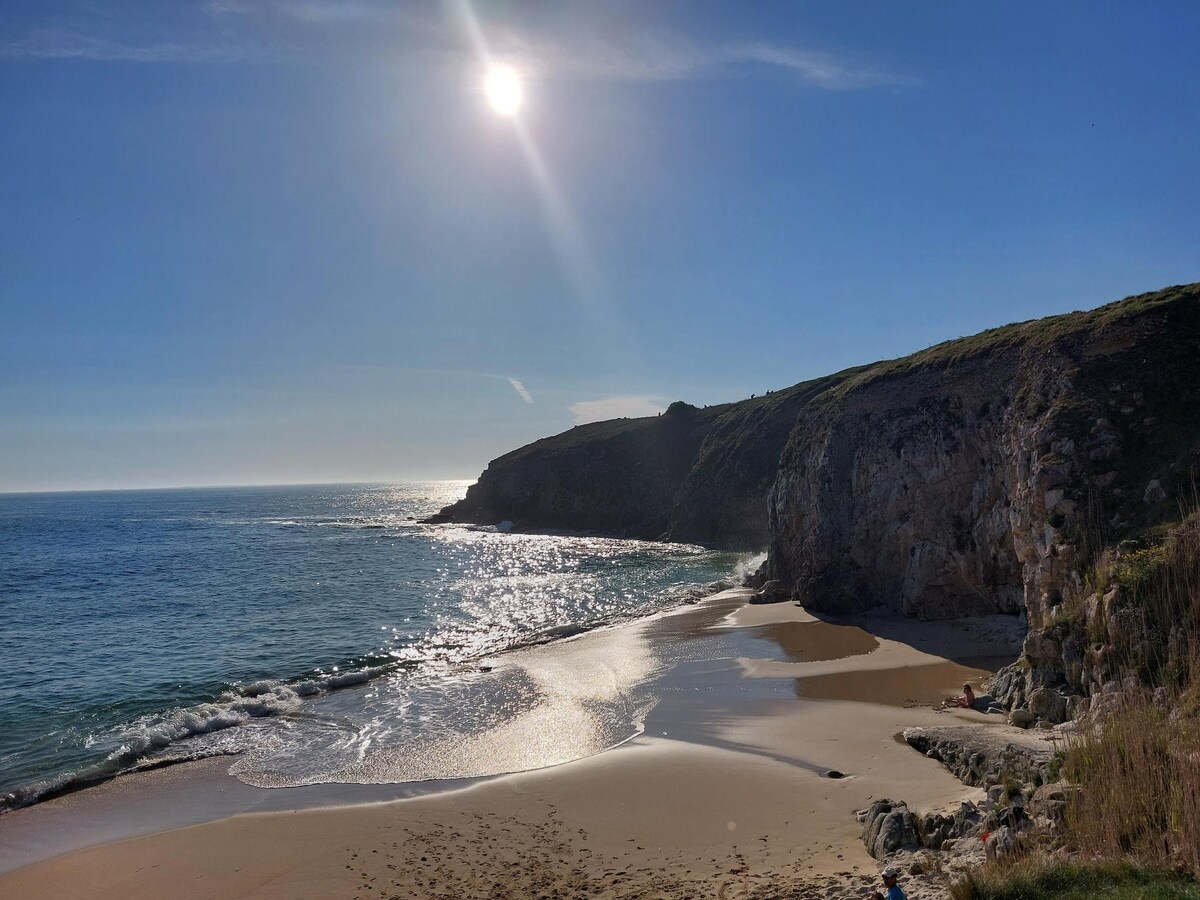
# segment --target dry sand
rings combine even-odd
[[[69,852],[0,875],[0,898],[143,898],[624,898],[865,896],[877,886],[876,863],[864,851],[854,813],[876,798],[903,799],[919,810],[944,808],[982,795],[895,739],[905,726],[999,720],[976,712],[939,712],[926,705],[974,673],[970,660],[1012,650],[1013,622],[993,618],[962,624],[928,624],[888,619],[865,621],[869,633],[849,623],[819,621],[793,605],[741,606],[745,595],[727,595],[686,613],[635,626],[647,641],[687,648],[658,688],[661,698],[640,737],[610,751],[559,766],[487,779],[462,789],[388,802],[233,817]],[[8,816],[0,841],[21,836],[20,815]],[[70,802],[87,806],[87,791]],[[834,768],[849,777],[825,777]]]

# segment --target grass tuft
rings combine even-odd
[[[1200,885],[1191,879],[1164,869],[1122,861],[1109,861],[1085,863],[1037,857],[1028,857],[1013,863],[992,866],[970,872],[950,887],[950,896],[957,900],[1076,900],[1200,900]]]

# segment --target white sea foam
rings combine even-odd
[[[766,561],[768,555],[765,551],[760,553],[746,556],[739,560],[734,569],[733,577],[738,585],[743,584],[747,578],[756,573]]]
[[[108,762],[116,764],[128,764],[154,750],[159,750],[184,739],[240,725],[251,719],[286,714],[298,709],[302,701],[296,691],[284,685],[278,685],[270,689],[258,692],[251,696],[237,696],[223,702],[207,703],[185,708],[174,709],[164,715],[140,718],[121,735],[121,745],[109,754]]]

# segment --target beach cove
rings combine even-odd
[[[573,762],[536,768],[537,756],[553,759],[553,732],[498,733],[470,751],[528,763],[529,771],[471,779],[443,779],[396,785],[330,784],[284,788],[249,787],[228,774],[230,759],[209,759],[125,777],[0,817],[0,897],[423,897],[683,897],[860,896],[876,888],[876,861],[866,853],[855,813],[881,798],[903,798],[921,812],[947,810],[984,795],[896,738],[907,727],[973,723],[1008,730],[1001,717],[970,711],[938,712],[935,703],[965,680],[978,681],[1019,653],[1018,619],[1000,616],[931,623],[899,618],[818,619],[794,603],[751,605],[752,591],[736,588],[676,610],[483,661],[488,677],[522,665],[571,667],[571,659],[652,660],[639,696],[651,697],[640,734],[614,748]]]

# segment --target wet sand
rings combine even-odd
[[[857,626],[818,621],[791,621],[777,622],[760,628],[758,634],[766,639],[778,644],[789,662],[812,662],[867,654],[879,648],[879,641],[867,631]]]
[[[927,624],[902,620],[824,623],[791,604],[744,606],[745,595],[733,592],[676,615],[626,626],[665,660],[650,689],[657,699],[641,735],[609,751],[550,768],[430,787],[441,791],[395,801],[397,787],[349,786],[272,790],[230,785],[219,760],[128,778],[0,819],[0,846],[25,841],[25,859],[70,850],[0,875],[0,897],[136,898],[647,897],[860,896],[872,888],[875,865],[862,848],[854,812],[880,796],[906,800],[919,809],[939,809],[980,794],[892,738],[905,727],[967,721],[989,724],[1000,717],[903,705],[952,692],[971,669],[951,659],[1015,653],[1011,620]],[[79,849],[53,841],[55,814],[60,823],[95,821],[94,841],[146,831],[154,833]],[[203,807],[200,795],[211,800],[187,828],[169,798]],[[258,797],[271,797],[277,811],[234,814]],[[337,800],[340,793],[351,806],[304,808]],[[234,803],[212,801],[226,787]],[[280,810],[291,790],[296,809]],[[555,648],[569,659],[573,641]],[[850,777],[825,778],[831,768]]]

